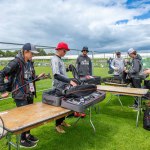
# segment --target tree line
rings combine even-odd
[[[19,50],[15,50],[11,51],[13,50],[8,50],[6,51],[0,50],[0,57],[15,57],[17,54]],[[35,55],[38,56],[50,56],[55,54],[52,53],[47,53],[44,51],[45,50],[41,48],[37,48],[37,50],[39,53]]]

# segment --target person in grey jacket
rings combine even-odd
[[[140,72],[141,72],[143,67],[142,62],[142,57],[138,54],[137,53],[135,49],[131,48],[128,50],[128,54],[132,59],[131,66],[129,70],[125,70],[126,74],[127,72],[130,79],[132,87],[137,88],[141,88],[141,83],[142,81],[140,77]],[[134,104],[131,106],[129,107],[132,107],[137,108],[138,104],[137,100],[135,100]]]
[[[125,66],[125,62],[123,58],[121,57],[121,53],[122,52],[118,51],[116,53],[116,58],[113,59],[111,64],[111,68],[115,69],[114,70],[114,78],[117,79],[122,80],[123,70],[124,72]]]
[[[67,86],[69,84],[72,86],[77,86],[77,84],[73,81],[67,77],[66,70],[64,63],[62,59],[66,54],[66,52],[70,50],[68,47],[68,45],[64,42],[59,42],[57,46],[55,50],[56,50],[56,54],[52,57],[51,62],[52,71],[54,78],[53,83],[53,87],[56,91],[57,95],[60,95],[60,97],[62,93],[61,93]],[[69,127],[70,125],[65,122],[65,117],[63,117],[61,118],[56,120],[56,128],[57,132],[61,133],[65,133],[65,131],[62,126]]]
[[[92,74],[92,64],[91,60],[88,56],[87,54],[89,51],[87,46],[84,46],[81,52],[82,52],[82,56],[81,54],[77,59],[76,63],[76,67],[79,77],[91,76]]]

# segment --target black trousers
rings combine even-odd
[[[141,84],[142,82],[140,78],[131,78],[131,83],[133,88],[141,88]],[[138,105],[137,97],[136,100],[134,102],[135,105]]]
[[[29,98],[26,100],[17,100],[15,99],[16,106],[19,107],[31,104],[33,104],[33,98]],[[21,134],[21,140],[26,140],[26,134],[30,134],[30,130],[27,131],[22,133]],[[22,115],[22,117],[23,117],[23,116]]]
[[[61,118],[56,120],[56,126],[61,125],[61,124],[65,119],[65,117]]]

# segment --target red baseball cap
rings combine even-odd
[[[59,50],[64,49],[67,51],[71,50],[68,48],[68,44],[64,42],[60,42],[59,44],[58,42],[57,48],[56,46],[55,50]]]

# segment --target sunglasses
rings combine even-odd
[[[64,53],[66,53],[66,50],[64,50]]]

